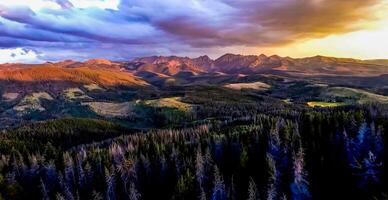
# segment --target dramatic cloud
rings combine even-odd
[[[373,11],[378,10],[384,0],[284,0],[280,1],[268,0],[138,0],[33,0],[26,1],[14,0],[0,3],[0,48],[24,48],[35,49],[42,53],[40,59],[57,60],[67,57],[71,59],[85,59],[93,57],[103,57],[111,59],[127,59],[137,56],[156,54],[169,54],[184,53],[188,55],[196,55],[200,51],[207,51],[218,54],[215,48],[248,47],[273,47],[311,38],[318,38],[336,34],[359,30],[363,21],[375,21]]]

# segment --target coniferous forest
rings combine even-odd
[[[198,199],[202,200],[245,199],[251,200],[266,199],[296,200],[319,199],[386,199],[388,194],[387,181],[387,153],[388,107],[382,105],[346,106],[334,108],[312,108],[286,104],[213,104],[199,106],[183,119],[196,123],[186,123],[179,121],[180,125],[140,130],[101,120],[83,119],[59,119],[33,123],[5,131],[1,134],[0,149],[0,199],[70,199],[107,199],[111,200],[126,199],[130,200],[149,199]],[[166,120],[155,110],[153,115],[165,124]]]
[[[388,0],[0,0],[0,200],[388,200]]]

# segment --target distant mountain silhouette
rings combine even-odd
[[[288,57],[281,57],[276,55],[268,56],[262,54],[258,56],[254,55],[248,55],[248,56],[232,54],[226,54],[214,60],[210,59],[208,56],[202,56],[197,58],[193,58],[172,56],[167,57],[159,56],[140,58],[125,63],[125,69],[136,72],[143,71],[147,71],[169,75],[173,75],[183,71],[190,71],[195,74],[210,72],[220,72],[230,74],[273,72],[282,72],[295,75],[313,76],[318,75],[372,76],[376,76],[388,73],[388,60],[361,60],[345,58],[338,58],[319,56],[304,58],[300,58],[296,59]]]
[[[282,57],[275,55],[271,56],[261,55],[246,55],[226,54],[214,60],[205,55],[195,58],[172,56],[155,56],[139,58],[125,62],[117,62],[100,59],[94,59],[83,62],[68,60],[54,63],[50,62],[39,64],[4,64],[0,65],[0,81],[8,81],[27,82],[33,85],[45,82],[55,82],[59,84],[79,85],[84,84],[95,84],[106,87],[117,86],[140,87],[152,85],[154,83],[160,84],[171,83],[177,84],[182,83],[187,84],[194,83],[207,83],[224,79],[221,77],[229,76],[233,79],[242,75],[267,74],[281,75],[297,77],[318,77],[322,79],[339,76],[352,78],[355,77],[376,77],[371,79],[378,82],[385,78],[388,73],[388,60],[361,60],[346,58],[338,58],[319,56],[304,58],[298,58]],[[66,88],[66,85],[57,85],[58,88]],[[329,78],[340,82],[342,80]],[[181,82],[176,82],[177,78]]]

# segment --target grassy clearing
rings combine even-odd
[[[316,107],[329,108],[343,106],[348,104],[341,102],[323,102],[315,101],[311,101],[306,103],[308,104],[307,105],[311,107]]]
[[[374,103],[388,103],[388,96],[385,96],[366,91],[364,90],[351,88],[341,87],[332,87],[334,88],[329,88],[327,92],[323,95],[326,97],[330,97],[339,98],[343,99],[344,102],[355,103],[361,104]]]
[[[81,104],[87,106],[92,110],[92,111],[101,116],[115,118],[135,116],[142,110],[147,107],[152,108],[159,108],[168,110],[172,109],[181,112],[186,112],[191,109],[191,105],[186,103],[181,102],[181,97],[171,97],[169,98],[164,98],[152,100],[140,100],[120,103],[116,102],[85,102]]]
[[[268,90],[271,86],[265,83],[261,82],[255,82],[251,83],[238,83],[228,84],[224,86],[227,88],[233,89],[235,90],[248,89],[259,90],[263,91]]]
[[[85,102],[87,103],[82,103],[82,105],[87,105],[92,111],[101,116],[108,117],[126,117],[130,116],[133,110],[133,103],[129,102],[120,103],[102,102]]]
[[[283,99],[282,101],[287,104],[292,104],[292,99],[288,99],[290,98],[286,99]]]
[[[75,100],[79,99],[83,100],[88,99],[92,99],[92,98],[86,95],[81,89],[77,88],[69,88],[64,91],[64,95],[67,99],[71,100]]]
[[[51,101],[54,100],[52,96],[49,94],[45,92],[40,92],[36,93],[32,93],[32,94],[25,97],[13,108],[16,111],[24,113],[26,112],[35,111],[45,111],[45,108],[41,105],[41,101],[43,100],[47,100]]]
[[[145,105],[158,108],[161,108],[165,107],[170,108],[175,108],[182,111],[187,111],[191,109],[191,105],[186,103],[181,102],[181,97],[171,97],[167,98],[163,98],[154,100],[147,100],[143,102]]]
[[[2,96],[2,98],[6,101],[11,101],[15,100],[19,97],[19,93],[4,93]]]
[[[87,84],[89,85],[84,85],[85,88],[89,91],[103,91],[105,90],[98,85],[96,84]]]

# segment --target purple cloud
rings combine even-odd
[[[42,60],[57,60],[63,57],[56,52],[66,53],[70,58],[83,59],[91,57],[103,57],[113,59],[125,59],[143,55],[175,53],[181,51],[189,55],[197,52],[207,50],[213,53],[217,47],[250,46],[273,46],[289,43],[308,38],[316,38],[338,33],[353,31],[355,22],[362,20],[370,20],[372,16],[364,13],[379,4],[380,0],[354,0],[350,1],[336,0],[286,0],[282,1],[264,0],[195,0],[191,1],[173,0],[121,0],[116,9],[104,9],[100,7],[76,7],[78,0],[50,0],[58,5],[56,9],[49,7],[33,8],[27,3],[17,6],[6,3],[0,3],[0,48],[21,47],[28,47],[36,49],[42,52]]]
[[[69,9],[73,7],[73,4],[68,0],[56,0],[55,2],[59,4],[61,7],[61,8],[65,9]]]

